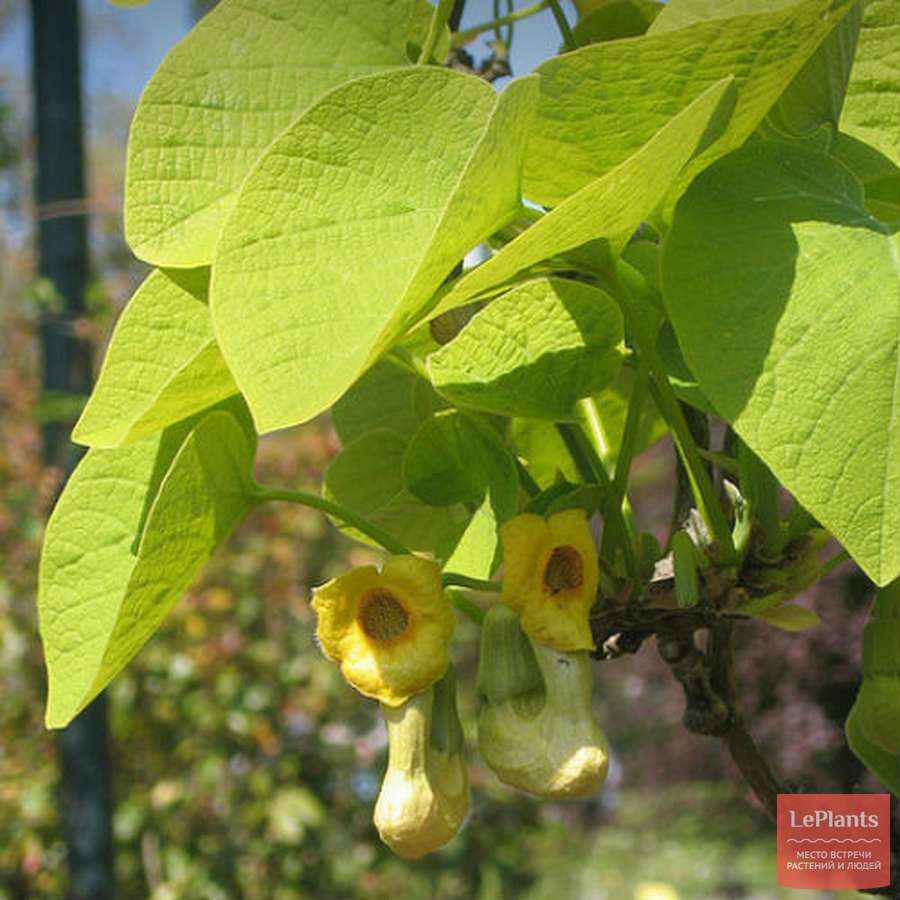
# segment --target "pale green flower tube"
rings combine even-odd
[[[388,766],[375,807],[374,822],[383,842],[401,857],[415,858],[438,849],[451,840],[461,828],[469,808],[469,783],[464,754],[463,736],[457,710],[455,680],[452,668],[431,688],[414,696],[399,707],[381,706],[388,731],[389,749]]]
[[[531,640],[521,629],[518,616],[506,607],[498,605],[490,609],[483,624],[478,683],[481,706],[478,721],[479,747],[486,762],[504,783],[545,798],[575,798],[589,796],[603,783],[608,770],[608,755],[605,741],[591,710],[592,674],[587,651],[562,652]]]

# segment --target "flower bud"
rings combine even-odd
[[[447,674],[431,688],[414,696],[399,707],[381,706],[388,732],[389,750],[388,766],[375,807],[374,822],[383,842],[402,858],[416,858],[440,848],[454,837],[463,823],[469,807],[469,782],[464,757],[463,736],[456,705],[456,689],[452,669],[448,669]]]
[[[478,685],[481,704],[478,721],[480,752],[489,766],[504,783],[545,798],[577,798],[592,794],[606,778],[608,759],[604,738],[593,718],[591,706],[592,675],[587,651],[562,652],[530,639],[521,628],[518,616],[503,605],[492,606],[483,623]]]

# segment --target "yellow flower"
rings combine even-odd
[[[442,847],[456,835],[464,822],[469,806],[469,782],[464,756],[464,742],[456,705],[456,688],[451,668],[432,688],[415,696],[397,709],[382,708],[388,732],[389,750],[388,766],[375,807],[374,822],[384,843],[403,858],[416,858]]]
[[[500,528],[504,560],[502,596],[505,603],[521,613],[522,626],[526,633],[535,640],[562,651],[594,649],[588,616],[596,594],[599,574],[596,549],[588,527],[586,515],[582,510],[574,509],[556,513],[546,520],[532,513],[515,516]]]
[[[415,694],[428,688],[444,674],[449,663],[448,644],[455,625],[454,613],[441,591],[439,566],[434,562],[410,555],[390,557],[385,563],[380,574],[374,566],[359,567],[314,590],[312,604],[318,615],[317,636],[325,653],[340,664],[342,673],[348,682],[362,693],[390,707],[398,707]]]

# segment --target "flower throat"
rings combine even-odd
[[[388,590],[374,589],[366,594],[362,599],[358,619],[361,628],[368,637],[380,641],[389,641],[398,637],[406,630],[410,616],[407,610]]]
[[[556,594],[564,590],[580,587],[583,582],[583,567],[580,553],[573,547],[569,545],[562,545],[554,548],[546,565],[543,576],[543,583],[545,590],[552,594]]]

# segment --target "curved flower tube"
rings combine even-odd
[[[479,748],[485,760],[503,782],[539,796],[554,799],[583,797],[592,794],[605,779],[609,765],[605,741],[591,710],[592,678],[589,656],[584,650],[572,653],[552,649],[532,639],[522,631],[517,615],[499,604],[488,611],[483,626],[477,689],[482,703],[478,719]]]
[[[403,858],[415,858],[438,849],[454,837],[464,822],[469,806],[469,782],[464,757],[463,735],[457,711],[455,681],[452,669],[428,691],[417,695],[398,708],[382,707],[388,731],[389,747],[388,766],[375,807],[374,822],[384,843]]]
[[[389,707],[398,707],[442,677],[449,663],[448,645],[456,621],[451,606],[441,591],[439,566],[435,562],[410,555],[389,557],[379,574],[374,566],[359,567],[314,590],[312,604],[318,616],[317,637],[326,655],[338,662],[345,679],[359,691]]]
[[[499,531],[503,549],[504,567],[502,594],[503,602],[521,613],[523,630],[533,639],[561,651],[591,650],[595,646],[587,617],[596,597],[599,575],[597,553],[584,511],[573,509],[554,514],[547,520],[533,514],[522,514],[506,522]]]

